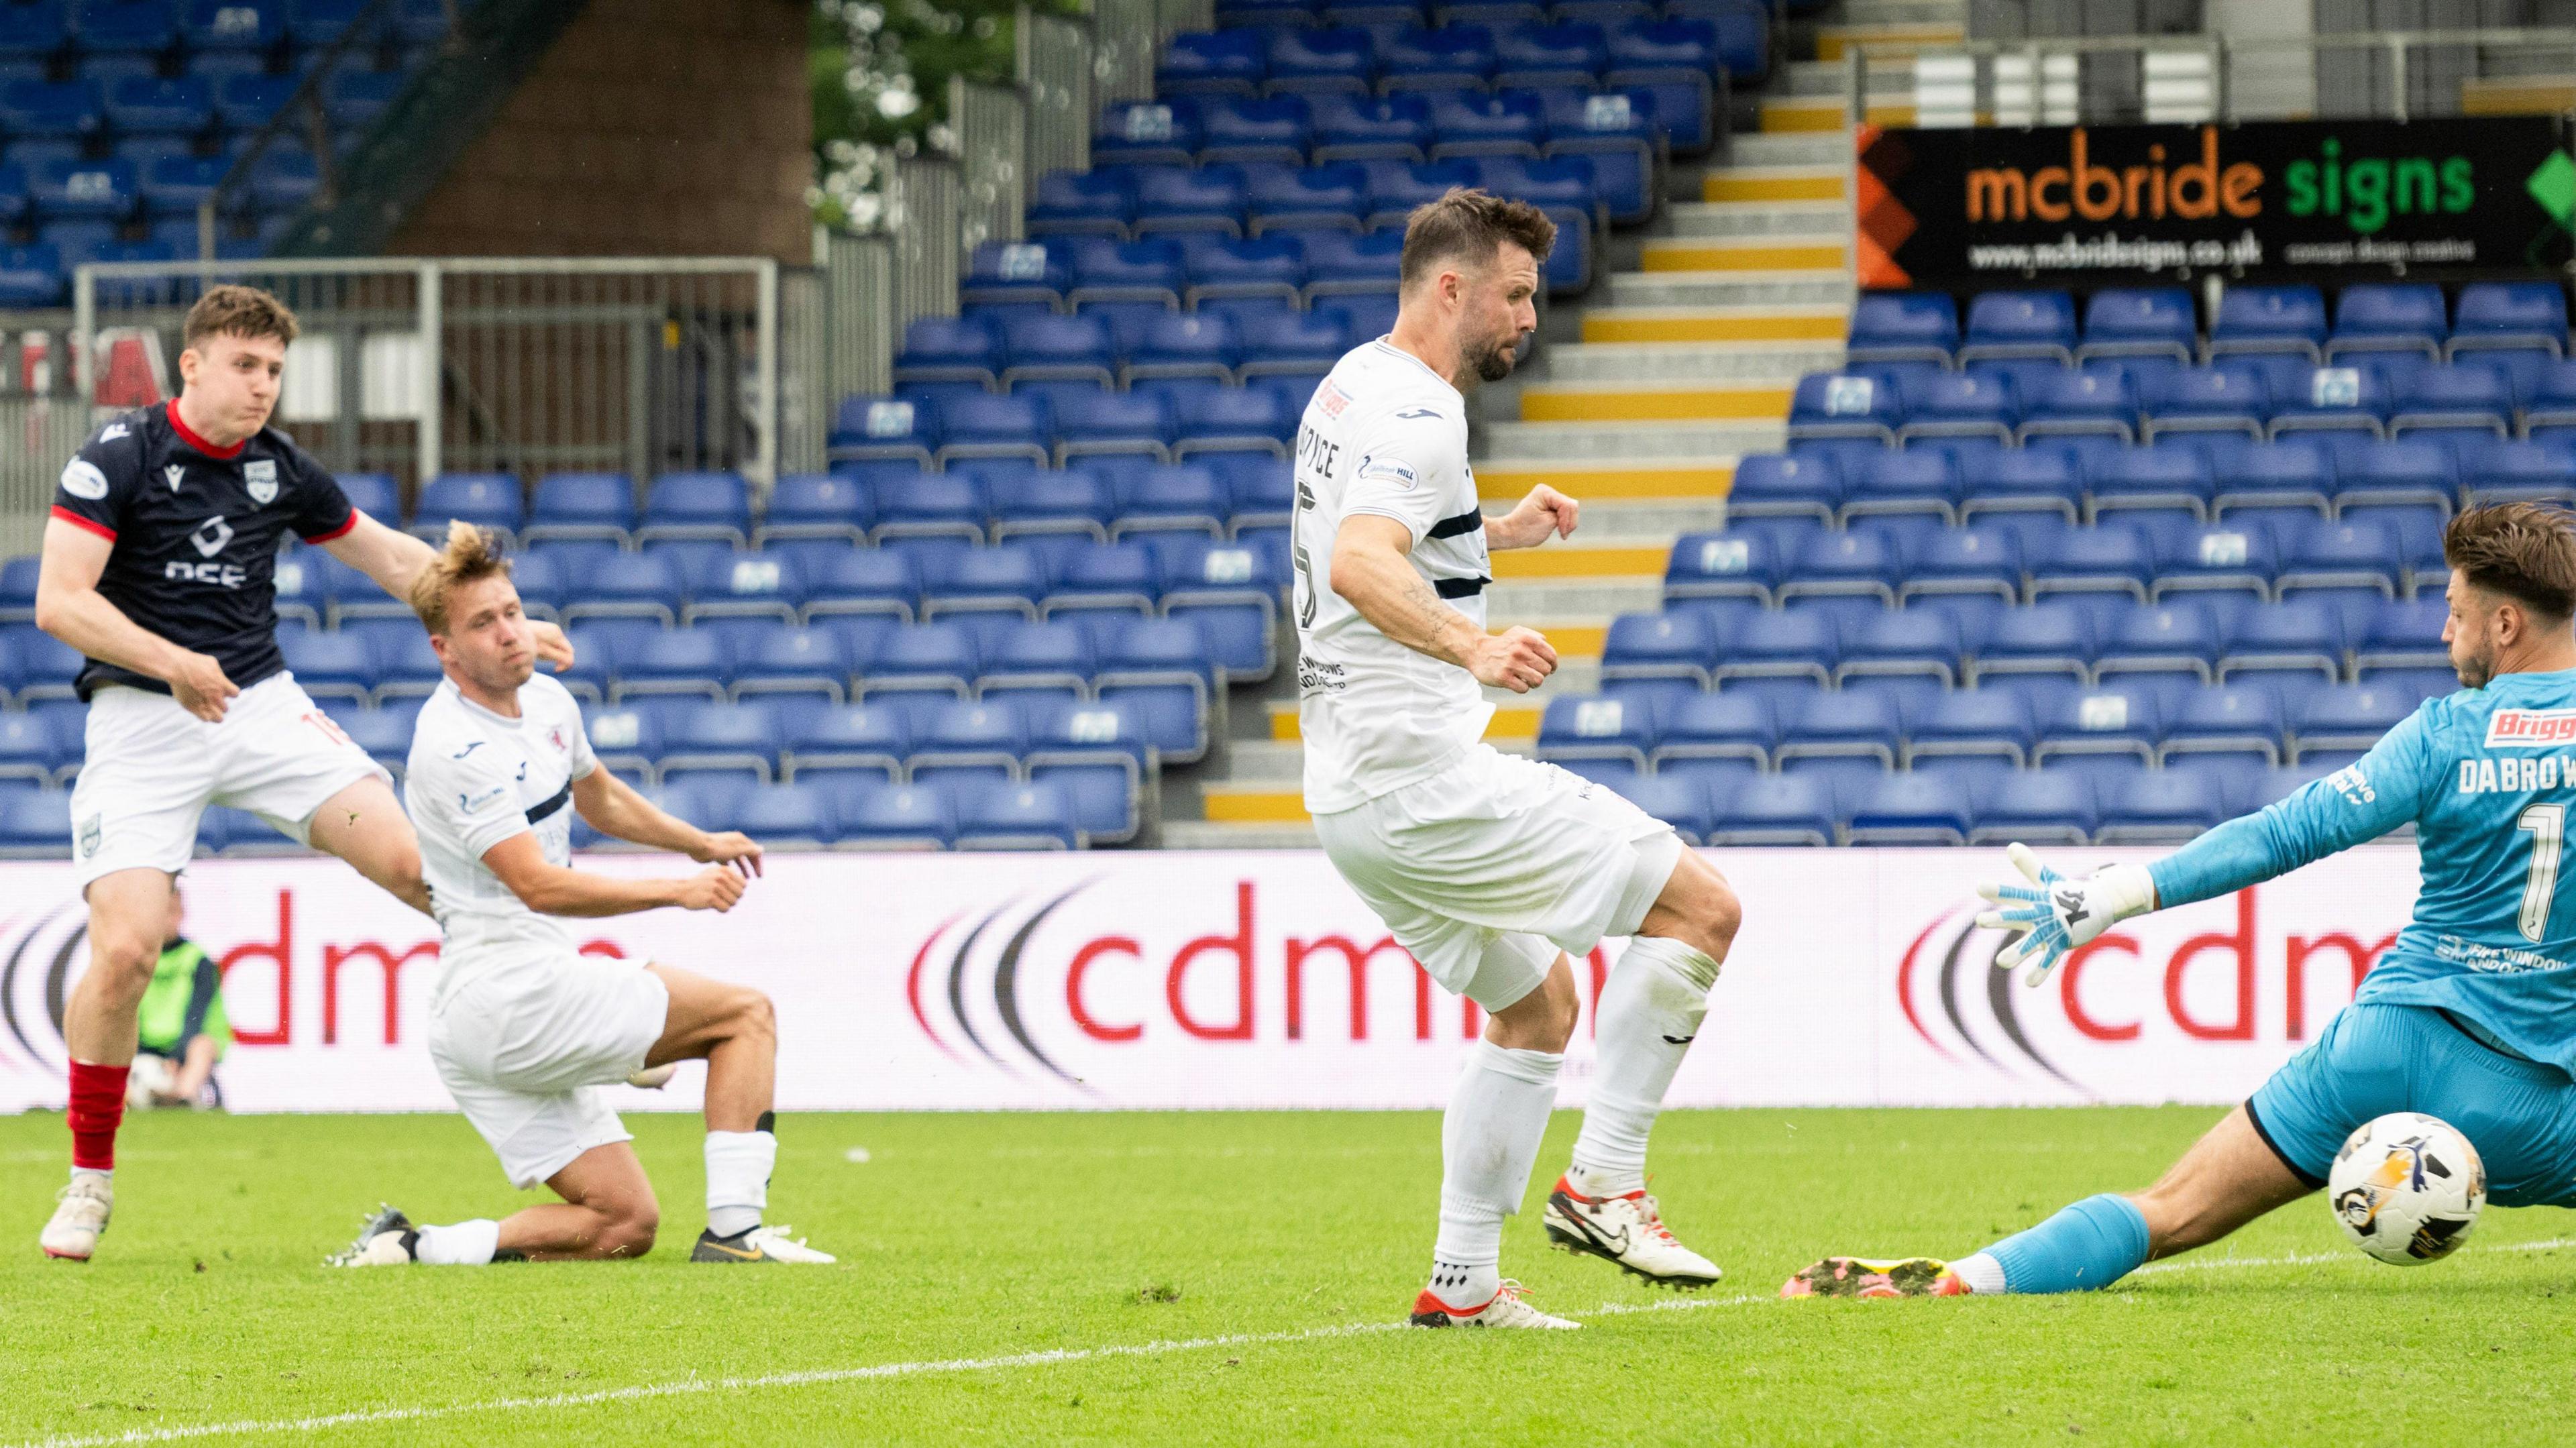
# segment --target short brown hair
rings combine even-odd
[[[299,336],[299,325],[292,311],[271,294],[257,288],[236,284],[221,284],[207,289],[188,311],[182,329],[182,348],[192,350],[209,337],[228,336],[251,339],[272,338],[289,345]]]
[[[445,634],[449,623],[448,608],[450,593],[454,588],[511,572],[511,562],[500,552],[493,535],[462,520],[451,520],[445,545],[416,576],[410,588],[408,601],[431,634]]]
[[[1481,265],[1492,260],[1504,242],[1518,243],[1543,265],[1554,245],[1557,227],[1536,206],[1477,189],[1452,188],[1438,200],[1417,208],[1408,219],[1400,257],[1399,286],[1406,291],[1443,261],[1462,260]]]
[[[2576,519],[2563,509],[2522,502],[2467,508],[2449,522],[2442,541],[2446,562],[2472,585],[2509,597],[2547,620],[2562,624],[2576,614]]]

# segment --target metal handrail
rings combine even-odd
[[[2236,121],[2227,63],[2231,55],[2270,53],[2317,54],[2333,51],[2386,52],[2390,59],[2391,119],[2407,120],[2408,52],[2419,47],[2510,47],[2565,50],[2576,66],[2576,27],[2503,27],[2478,29],[2438,29],[2297,36],[2098,36],[2032,37],[2015,41],[1971,40],[1930,48],[1915,43],[1855,41],[1846,46],[1843,83],[1847,117],[1855,126],[1867,120],[1868,66],[1871,57],[1963,56],[1980,59],[2026,55],[2032,62],[2034,88],[2042,84],[2040,62],[2051,55],[2200,53],[2210,55],[2214,108],[2221,123]]]

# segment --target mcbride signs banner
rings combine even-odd
[[[1480,1021],[1473,1007],[1432,987],[1316,852],[1113,852],[1045,855],[778,855],[730,915],[668,911],[579,924],[592,952],[671,964],[762,988],[776,1001],[780,1033],[778,1104],[783,1109],[1438,1108]],[[1973,927],[1974,886],[2007,870],[2002,850],[1729,850],[1712,854],[1745,901],[1745,923],[1671,1098],[1676,1106],[2235,1102],[2321,1029],[2406,918],[2418,884],[2413,849],[2375,846],[2333,858],[2239,895],[2136,919],[2078,951],[2037,991],[1989,968],[2002,936]],[[452,1110],[423,1045],[439,968],[434,931],[336,860],[219,860],[190,867],[188,933],[220,963],[237,1044],[221,1069],[229,1104],[243,1111]],[[62,1004],[88,958],[69,864],[0,864],[0,1112],[63,1103]],[[1580,1105],[1591,1068],[1589,1010],[1624,941],[1576,965],[1585,1018],[1569,1051],[1562,1100]],[[619,1109],[695,1108],[703,1070],[690,1065],[665,1093],[614,1088]],[[618,875],[671,870],[677,862],[600,855],[584,865]],[[2151,852],[2083,851],[2073,863],[2149,858]]]
[[[2556,117],[2494,117],[2471,120],[2267,122],[2222,126],[2146,125],[1918,130],[1863,127],[1856,134],[1859,281],[1866,288],[1987,286],[2031,278],[2112,285],[2189,273],[2302,274],[2329,281],[2432,269],[2556,269],[2570,261],[2576,170]]]

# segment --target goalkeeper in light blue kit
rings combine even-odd
[[[2364,979],[2354,1003],[2146,1191],[2091,1197],[1964,1260],[1825,1258],[1791,1277],[1781,1295],[1881,1297],[2078,1291],[2107,1287],[2149,1260],[2198,1248],[2322,1186],[2335,1154],[2353,1129],[2387,1112],[2421,1111],[2451,1123],[2478,1149],[2498,1204],[2576,1206],[2576,899],[2562,857],[2576,781],[2576,518],[2527,503],[2467,509],[2448,525],[2443,548],[2453,571],[2444,639],[2463,690],[2425,702],[2360,760],[2147,866],[2114,865],[2088,878],[2061,877],[2016,843],[2010,857],[2031,883],[1989,887],[1983,925],[2019,933],[1994,961],[2000,970],[2028,963],[2036,986],[2066,953],[2131,915],[2228,894],[2414,823],[2423,881],[2412,919]]]

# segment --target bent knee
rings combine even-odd
[[[734,1012],[737,1034],[774,1039],[776,1034],[775,1012],[772,1000],[766,993],[756,990],[744,990]]]
[[[1726,881],[1720,878],[1710,881],[1696,925],[1715,946],[1702,945],[1710,954],[1721,956],[1730,945],[1742,922],[1741,899]]]
[[[655,1242],[659,1226],[658,1205],[647,1203],[612,1216],[598,1239],[602,1255],[614,1258],[636,1258],[648,1254]]]

